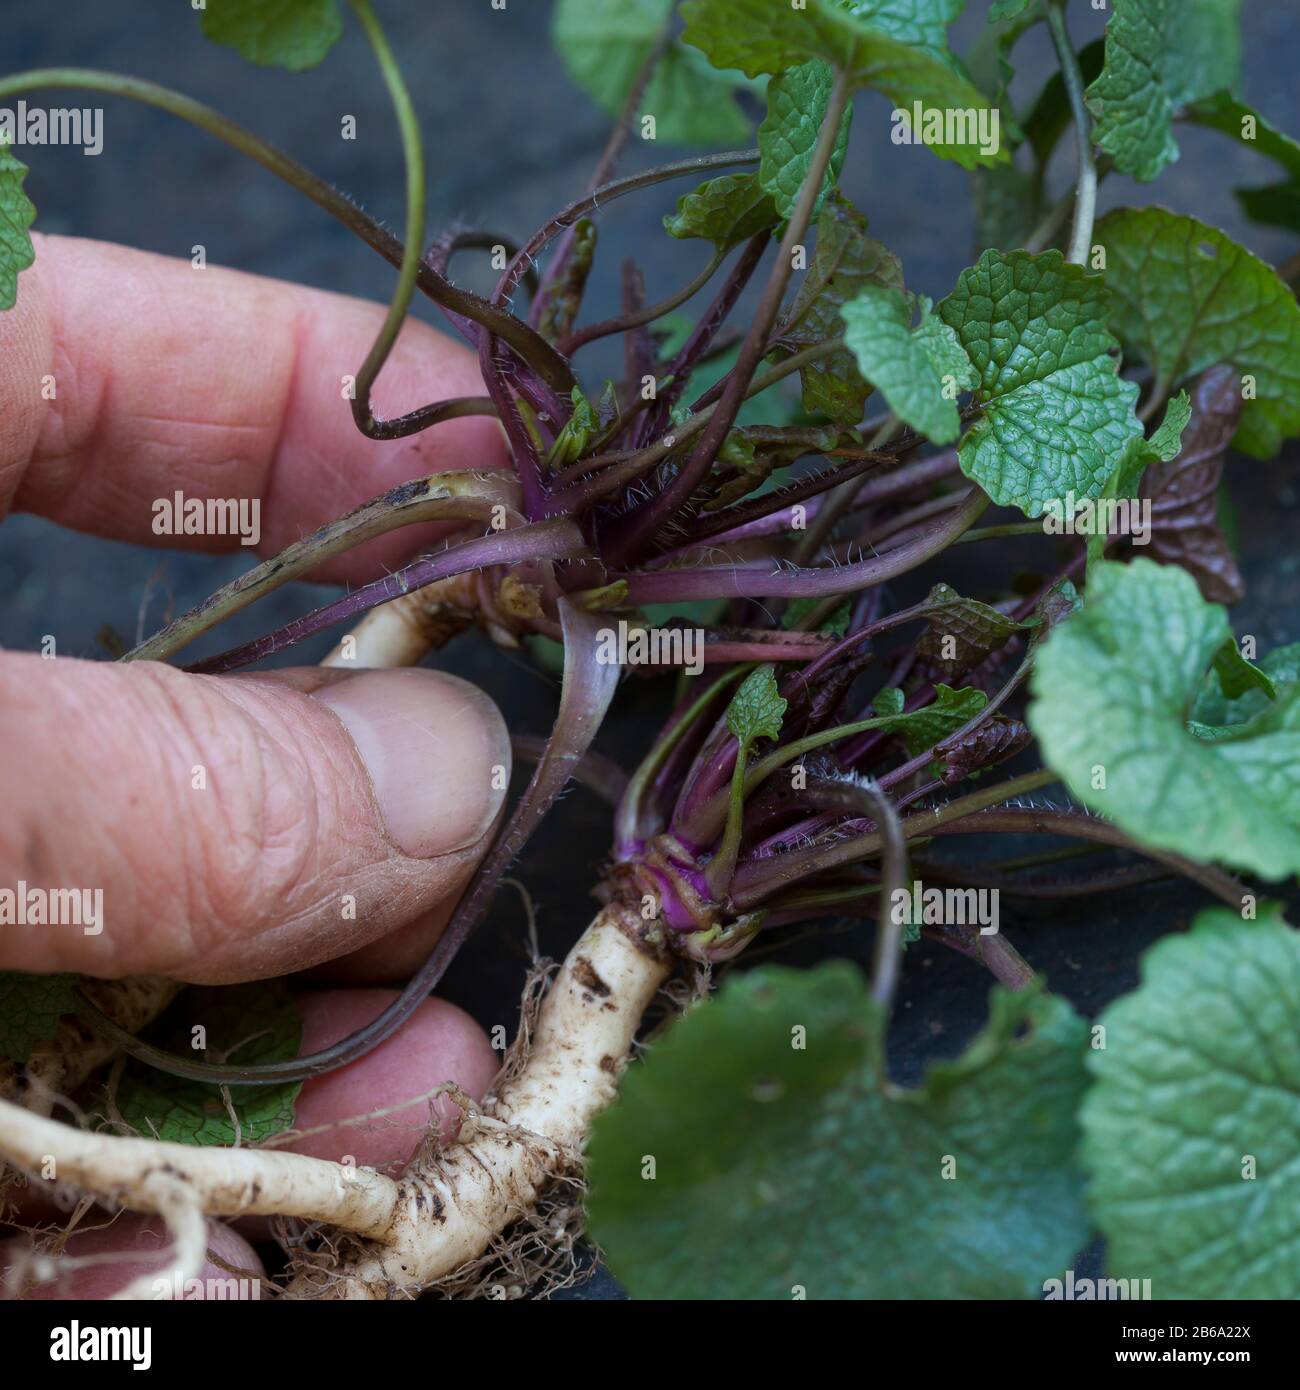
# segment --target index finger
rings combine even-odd
[[[266,556],[399,482],[438,471],[504,465],[505,449],[496,420],[482,416],[451,420],[407,439],[379,442],[362,437],[353,423],[344,380],[356,372],[383,320],[384,308],[349,297],[82,239],[38,237],[36,262],[20,276],[17,306],[0,317],[0,514],[24,509],[81,531],[127,541],[209,551],[240,549],[239,534],[177,534],[175,527],[209,500],[256,500],[258,536],[250,551]],[[407,322],[374,390],[375,414],[387,418],[439,399],[484,393],[476,360],[469,350],[415,320]],[[369,578],[407,558],[431,530],[414,526],[372,542],[325,566],[313,578],[342,580]],[[251,535],[252,506],[243,511],[244,535]]]

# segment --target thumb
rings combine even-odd
[[[8,810],[0,830],[0,968],[46,972],[72,970],[108,977],[148,972],[208,984],[282,975],[364,947],[460,893],[486,847],[505,798],[511,755],[505,723],[488,697],[461,679],[431,670],[358,671],[300,670],[219,678],[191,675],[157,663],[110,664],[5,653],[0,659],[0,802]]]

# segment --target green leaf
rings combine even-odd
[[[844,337],[863,377],[883,394],[891,410],[902,421],[937,444],[951,443],[960,434],[960,421],[955,402],[958,392],[975,388],[979,379],[954,330],[931,313],[930,301],[923,296],[919,299],[920,323],[913,329],[912,322],[918,301],[916,297],[888,287],[868,284],[840,312],[846,326]]]
[[[1236,84],[1240,65],[1238,26],[1239,0],[1114,0],[1114,12],[1106,31],[1105,60],[1101,75],[1087,88],[1086,100],[1095,118],[1094,142],[1113,157],[1118,170],[1145,181],[1155,178],[1165,166],[1179,157],[1172,127],[1175,110],[1189,102]]]
[[[572,413],[557,435],[548,455],[548,463],[552,468],[559,469],[576,460],[587,446],[589,440],[601,425],[596,411],[580,388],[576,386],[571,391]]]
[[[1228,701],[1234,701],[1253,689],[1261,691],[1271,700],[1276,699],[1277,692],[1273,681],[1267,673],[1244,657],[1234,638],[1229,638],[1214,656],[1213,667],[1224,696]]]
[[[320,63],[342,34],[342,21],[335,0],[207,0],[201,21],[203,32],[210,39],[234,48],[250,61],[259,65],[280,67],[293,71],[308,69]]]
[[[904,708],[905,696],[902,690],[896,687],[884,687],[875,694],[872,704],[874,714],[879,717],[899,716]]]
[[[812,610],[820,606],[822,601],[814,598],[797,598],[789,601],[781,619],[781,624],[784,630],[795,630]],[[819,632],[837,637],[843,637],[847,632],[851,616],[851,605],[847,599],[833,611],[818,627]]]
[[[947,27],[962,14],[966,0],[844,0],[845,8],[880,32],[929,52],[960,72],[961,65],[948,47]]]
[[[902,263],[881,243],[866,235],[867,219],[837,193],[826,200],[819,221],[814,259],[785,319],[781,349],[772,356],[778,361],[803,347],[840,335],[842,307],[871,284],[903,289]],[[803,409],[849,426],[860,423],[871,388],[863,380],[850,351],[843,349],[801,371]]]
[[[681,9],[687,24],[683,39],[701,50],[717,68],[739,68],[753,78],[763,73],[776,74],[816,58],[849,73],[854,86],[880,89],[909,115],[917,101],[926,109],[957,110],[974,114],[991,109],[987,100],[951,61],[890,34],[889,12],[903,12],[896,0],[882,4],[859,1],[859,15],[833,0],[809,0],[803,10],[769,0],[686,0]],[[1007,159],[1005,150],[983,154],[977,141],[931,143],[935,152],[968,168]]]
[[[188,1051],[194,1048],[194,1027],[206,1029],[206,1051],[232,1063],[255,1064],[288,1060],[297,1057],[301,1041],[301,1022],[289,994],[275,983],[190,990],[187,1021],[174,1029],[167,1050]],[[124,1121],[141,1135],[194,1145],[231,1145],[237,1135],[220,1087],[175,1077],[133,1061],[122,1077],[116,1097]],[[230,1086],[228,1096],[239,1118],[241,1143],[257,1143],[292,1127],[300,1082],[273,1086]]]
[[[1143,452],[1149,455],[1149,461],[1169,462],[1177,457],[1181,447],[1183,432],[1189,422],[1191,414],[1190,399],[1185,391],[1181,392],[1169,402],[1161,424],[1143,446]]]
[[[793,411],[792,402],[782,388],[785,383],[778,383],[745,401],[737,418],[738,424],[745,428],[782,426],[788,424]],[[690,376],[688,399],[698,399],[734,368],[739,358],[740,344],[736,343],[733,347],[701,364]],[[683,407],[683,418],[690,418],[690,407]]]
[[[63,1015],[75,1013],[75,989],[78,978],[75,974],[40,975],[16,972],[0,972],[0,1055],[20,1065],[26,1063],[37,1046],[54,1038],[59,1020]]]
[[[1292,180],[1261,188],[1236,190],[1237,199],[1245,215],[1253,221],[1265,225],[1279,226],[1291,230],[1300,230],[1300,180]]]
[[[955,291],[937,306],[943,321],[953,327],[980,377],[975,403],[983,408],[982,417],[968,430],[959,447],[959,466],[999,504],[1016,506],[1032,518],[1040,515],[1049,499],[1096,498],[1119,461],[1129,440],[1142,432],[1133,409],[1139,388],[1118,378],[1114,349],[1118,346],[1106,326],[1108,303],[1103,280],[1066,261],[1057,250],[1038,255],[990,250],[960,275]]]
[[[1240,0],[1167,0],[1167,7],[1173,11],[1170,27],[1171,41],[1162,66],[1163,80],[1174,106],[1179,108],[1219,90],[1235,88],[1239,84],[1241,69]]]
[[[1227,91],[1220,91],[1188,106],[1182,116],[1188,121],[1220,132],[1235,140],[1244,149],[1273,159],[1294,177],[1300,177],[1300,143],[1281,132],[1255,110]]]
[[[948,680],[961,675],[983,662],[992,652],[1001,650],[1015,633],[1038,625],[1038,620],[1021,622],[986,604],[964,597],[949,585],[940,583],[932,588],[927,601],[934,611],[927,617],[928,629],[917,644],[918,655],[934,665]]]
[[[1227,92],[1220,92],[1186,108],[1184,119],[1217,130],[1235,140],[1242,148],[1271,158],[1287,171],[1289,178],[1282,183],[1263,188],[1239,188],[1234,191],[1243,210],[1254,220],[1300,230],[1300,143],[1278,130],[1256,111]]]
[[[1213,657],[1232,636],[1224,608],[1204,602],[1192,577],[1179,568],[1136,558],[1128,566],[1106,561],[1095,568],[1083,610],[1056,628],[1037,654],[1028,722],[1040,741],[1045,759],[1082,803],[1109,818],[1145,845],[1256,873],[1272,880],[1300,871],[1300,691],[1286,694],[1256,718],[1216,742],[1199,738],[1187,727],[1187,716]]]
[[[797,429],[789,433],[780,427],[747,425],[729,433],[720,450],[711,478],[717,489],[715,495],[702,504],[705,512],[718,510],[750,495],[758,495],[777,485],[775,475],[805,455],[827,452],[840,447],[862,447],[862,439],[857,431],[844,430],[835,425]]]
[[[1117,468],[1099,494],[1103,500],[1129,500],[1137,497],[1145,470],[1154,462],[1169,462],[1177,456],[1181,447],[1181,436],[1191,416],[1190,399],[1185,391],[1181,393],[1167,404],[1164,420],[1149,439],[1140,434],[1130,440]],[[1108,535],[1105,528],[1097,527],[1088,535],[1086,544],[1088,573],[1103,557]]]
[[[635,82],[672,20],[673,0],[557,0],[552,19],[551,38],[571,78],[611,117],[621,116]],[[693,50],[672,39],[655,66],[636,113],[654,115],[659,141],[735,146],[750,141],[752,124],[736,103],[737,92],[751,85],[737,72],[719,72]]]
[[[881,709],[880,697],[884,692],[878,693],[875,703],[877,713],[889,716],[889,721],[883,727],[886,731],[900,734],[910,757],[918,755],[964,725],[988,703],[988,696],[982,691],[971,688],[956,690],[942,683],[936,683],[934,700],[927,706],[911,711],[898,710]]]
[[[751,673],[740,685],[727,710],[726,719],[728,728],[745,749],[761,738],[778,738],[788,702],[779,694],[773,670],[770,665],[760,667]]]
[[[596,1118],[590,1143],[590,1227],[618,1278],[636,1299],[788,1299],[798,1290],[811,1299],[1030,1298],[1041,1294],[1044,1279],[1057,1275],[1088,1236],[1076,1160],[1076,1108],[1084,1086],[1084,1026],[1065,1002],[1038,993],[992,990],[989,1023],[956,1061],[934,1063],[919,1088],[905,1091],[885,1081],[884,1019],[855,967],[835,961],[808,972],[769,967],[729,978],[718,995],[687,1013],[624,1077],[618,1102]],[[655,1159],[653,1182],[643,1176],[647,1155]]]
[[[1284,439],[1300,432],[1300,308],[1293,293],[1271,268],[1221,232],[1193,218],[1158,208],[1113,211],[1097,224],[1095,241],[1106,248],[1106,281],[1112,300],[1111,323],[1127,354],[1147,361],[1156,372],[1156,389],[1164,394],[1216,363],[1227,362],[1254,379],[1255,399],[1247,399],[1234,445],[1255,457],[1272,457]]]
[[[1150,1295],[1158,1299],[1293,1299],[1300,1284],[1300,1247],[1296,1240],[1296,1142],[1300,1084],[1300,1030],[1295,1026],[1300,989],[1300,936],[1270,909],[1252,923],[1223,908],[1200,912],[1190,933],[1166,935],[1142,958],[1142,984],[1100,1016],[1106,1045],[1090,1052],[1088,1061],[1095,1080],[1081,1110],[1091,1206],[1108,1240],[1107,1266],[1115,1276],[1150,1279]]]
[[[698,238],[711,241],[721,252],[775,226],[780,220],[773,199],[761,184],[757,172],[721,175],[678,199],[677,213],[665,217],[664,224],[669,234],[678,239]]]
[[[1010,91],[1015,75],[1012,55],[1021,38],[1045,19],[1045,13],[1036,1],[1028,10],[999,17],[992,13],[962,58],[966,70],[977,86],[1000,112],[1001,133],[1012,151],[1023,141],[1024,132],[1017,118]]]
[[[1245,723],[1268,708],[1273,699],[1291,697],[1293,687],[1300,685],[1300,642],[1271,650],[1260,659],[1257,669],[1272,683],[1272,696],[1257,681],[1237,697],[1228,698],[1217,670],[1206,677],[1192,710],[1192,721],[1200,725],[1227,728]]]
[[[770,194],[781,217],[786,220],[793,214],[804,179],[809,169],[834,86],[834,75],[825,63],[815,60],[789,70],[772,79],[767,88],[768,113],[757,131],[761,158],[758,175],[762,188]],[[827,193],[836,184],[844,162],[852,119],[851,108],[844,113],[828,167],[812,213],[815,218],[820,212]]]
[[[16,304],[19,273],[34,263],[35,251],[29,230],[35,220],[36,210],[22,188],[29,169],[13,156],[7,144],[0,142],[0,312],[10,309]]]
[[[1036,4],[1039,0],[994,0],[988,15],[990,23],[1019,17],[1032,4]]]

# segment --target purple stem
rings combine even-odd
[[[589,194],[608,181],[628,137],[630,124],[656,67],[671,39],[671,25],[662,34],[643,61],[629,88],[617,123],[611,132],[586,189]],[[530,309],[529,323],[534,329],[538,326],[552,292],[563,276],[572,253],[576,229],[576,223],[565,230],[541,279]]]
[[[499,310],[506,307],[521,279],[547,244],[598,205],[671,177],[729,167],[758,159],[758,151],[728,153],[674,163],[604,185],[576,200],[539,229],[509,262],[488,302]],[[546,492],[541,479],[540,460],[507,388],[506,351],[490,331],[481,334],[479,356],[484,384],[497,407],[515,457],[515,464],[521,486],[525,515],[537,521],[546,511]]]
[[[870,751],[881,746],[896,735],[886,730],[874,730],[857,736],[839,754],[842,766],[851,767],[861,763]],[[917,660],[916,646],[912,645],[902,652],[885,682],[888,687],[900,688]],[[923,698],[929,698],[933,693],[932,687],[927,687],[921,694]],[[867,707],[863,706],[860,717],[867,717]],[[905,699],[904,708],[908,709],[908,699]]]
[[[967,926],[943,925],[921,927],[923,934],[937,940],[987,968],[999,982],[1013,990],[1025,989],[1036,981],[1037,975],[1002,932],[983,937],[977,928]]]
[[[525,370],[518,373],[513,381],[514,387],[535,412],[552,437],[558,433],[574,411],[571,402],[563,399],[535,375]]]
[[[451,260],[461,249],[490,249],[498,244],[513,250],[510,240],[488,232],[468,231],[461,229],[450,229],[433,240],[426,251],[423,263],[427,269],[449,284],[448,274]],[[456,311],[443,302],[439,307],[447,321],[477,350],[484,330],[479,323]]]
[[[485,536],[422,558],[403,569],[371,583],[256,640],[184,668],[193,673],[218,674],[242,667],[293,645],[337,623],[352,619],[373,607],[424,586],[466,571],[538,560],[557,560],[580,554],[586,543],[575,523],[560,519]]]
[[[643,323],[629,327],[624,335],[624,361],[628,398],[633,399],[642,377],[655,375],[655,345],[647,325]],[[622,306],[625,317],[632,317],[645,308],[645,287],[644,278],[631,257],[625,259],[622,268]]]
[[[656,559],[661,561],[691,549],[707,538],[719,546],[761,535],[770,534],[791,528],[792,518],[780,514],[807,497],[804,520],[812,522],[826,499],[822,494],[857,475],[867,472],[892,456],[882,454],[850,461],[846,466],[820,471],[798,479],[778,489],[723,511],[698,518],[692,528],[691,542]]]
[[[934,606],[926,600],[910,608],[898,611],[846,635],[813,661],[802,671],[791,674],[786,683],[792,688],[797,683],[810,683],[844,655],[872,637],[912,621],[921,620],[934,611]],[[791,690],[783,690],[788,696]]]
[[[1054,810],[1050,808],[996,807],[982,810],[936,827],[933,834],[1002,833],[1045,833],[1081,838],[1128,850],[1169,867],[1179,874],[1196,882],[1235,910],[1241,910],[1242,890],[1237,882],[1215,867],[1196,863],[1179,855],[1143,845],[1109,822],[1079,811]]]
[[[805,818],[776,832],[754,846],[746,855],[746,860],[770,858],[800,839],[809,838],[831,828],[840,817],[836,814],[823,813]]]
[[[675,162],[607,183],[572,202],[536,231],[509,262],[490,298],[490,303],[499,307],[507,303],[528,268],[533,265],[544,248],[557,236],[575,226],[578,221],[596,208],[628,194],[671,178],[695,174],[709,174],[741,164],[758,162],[759,150],[729,152]]]
[[[518,376],[498,339],[486,332],[480,336],[479,362],[482,379],[495,405],[512,451],[514,468],[521,487],[522,509],[530,521],[537,521],[544,512],[546,493],[541,478],[541,460],[532,438],[525,426],[507,382],[508,374],[517,380]]]
[[[801,184],[797,203],[790,215],[778,252],[733,370],[729,375],[715,410],[685,463],[662,491],[649,502],[613,522],[602,539],[602,551],[613,564],[625,564],[651,546],[654,538],[688,503],[714,461],[745,400],[752,378],[767,350],[792,271],[794,249],[804,240],[852,88],[846,71],[837,71],[815,146]]]
[[[988,499],[978,487],[972,487],[964,502],[897,548],[860,562],[827,568],[772,570],[770,559],[734,566],[707,566],[650,573],[626,572],[613,574],[611,578],[627,580],[629,604],[687,601],[704,598],[768,598],[825,597],[853,592],[890,580],[915,568],[942,551],[975,522],[988,505]]]
[[[686,341],[666,367],[664,375],[673,379],[658,399],[654,408],[644,417],[635,440],[636,446],[641,447],[659,434],[666,425],[671,407],[679,400],[695,368],[710,346],[752,277],[770,240],[770,234],[766,230],[751,238],[709,308],[697,323]]]

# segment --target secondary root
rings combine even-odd
[[[494,1090],[479,1107],[460,1095],[464,1114],[458,1143],[439,1149],[432,1133],[396,1181],[374,1172],[269,1149],[207,1148],[85,1132],[0,1100],[0,1155],[29,1172],[42,1171],[110,1206],[163,1215],[173,1233],[180,1262],[191,1263],[203,1217],[262,1214],[322,1223],[315,1252],[299,1255],[286,1297],[376,1299],[412,1297],[429,1288],[444,1296],[506,1298],[539,1282],[552,1290],[580,1277],[574,1247],[581,1225],[582,1149],[591,1118],[611,1100],[643,1015],[673,966],[655,928],[622,903],[603,907],[560,968],[549,991],[542,993],[549,966],[535,968],[526,990],[520,1033]]]
[[[16,1166],[71,1185],[109,1207],[161,1215],[170,1222],[183,1198],[208,1215],[231,1217],[249,1214],[281,1215],[328,1221],[345,1228],[379,1236],[390,1227],[399,1198],[398,1184],[381,1174],[300,1155],[253,1149],[204,1148],[156,1140],[89,1133],[52,1120],[5,1101],[0,1101],[0,1152]]]
[[[669,973],[671,962],[635,911],[618,903],[604,907],[572,950],[540,1007],[528,1061],[464,1118],[458,1143],[444,1150],[422,1153],[409,1164],[401,1181],[402,1195],[392,1227],[378,1240],[340,1240],[338,1262],[301,1268],[288,1287],[289,1298],[381,1299],[410,1296],[441,1281],[483,1283],[478,1264],[512,1223],[534,1211],[540,1194],[556,1181],[578,1182],[581,1172],[581,1152],[590,1121],[612,1098],[643,1013]]]
[[[556,1179],[541,1195],[533,1209],[492,1240],[483,1255],[429,1285],[422,1293],[439,1299],[508,1301],[527,1297],[544,1298],[588,1279],[595,1266],[579,1252],[585,1221],[583,1202],[585,1184],[577,1173]]]
[[[94,1073],[116,1055],[116,1045],[92,1031],[73,1014],[60,1019],[53,1039],[37,1046],[24,1067],[0,1058],[0,1100],[20,1102],[26,1110],[41,1116],[51,1115],[59,1098],[77,1092]],[[80,983],[86,994],[117,1023],[135,1033],[163,1012],[184,986],[158,977],[134,977],[113,981],[85,979]],[[0,1163],[0,1214],[25,1181],[19,1171],[8,1163]]]
[[[57,1096],[77,1091],[93,1073],[117,1055],[117,1045],[97,1034],[74,1015],[66,1015],[59,1021],[54,1039],[36,1047],[25,1067],[0,1058],[0,1100],[21,1099],[26,1108],[40,1114],[50,1114]],[[133,977],[112,981],[83,979],[80,986],[91,1000],[123,1028],[135,1033],[159,1015],[185,986],[158,977]]]

